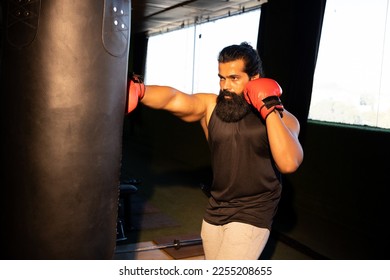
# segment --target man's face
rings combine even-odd
[[[250,106],[245,100],[243,93],[245,86],[248,82],[250,80],[248,76],[244,71],[244,61],[240,59],[231,62],[223,63],[219,63],[219,73],[218,75],[220,79],[220,93],[217,99],[218,105],[216,109],[217,116],[226,122],[236,122],[243,118],[250,110]]]
[[[237,60],[225,63],[219,63],[218,68],[219,72],[218,75],[220,79],[220,91],[228,91],[237,94],[241,94],[244,89],[246,84],[249,80],[248,74],[244,72],[244,62],[241,58]]]

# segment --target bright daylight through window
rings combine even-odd
[[[246,41],[256,48],[260,15],[260,9],[256,9],[241,14],[223,18],[218,20],[204,23],[174,31],[152,36],[149,38],[147,54],[145,81],[148,84],[155,84],[172,86],[187,93],[201,92],[218,93],[219,89],[218,67],[217,58],[219,51],[224,47],[231,44],[239,44],[244,41]],[[241,28],[244,25],[251,28]],[[240,20],[240,24],[236,23]]]
[[[319,53],[316,67],[309,119],[357,125],[365,125],[373,127],[390,128],[390,16],[389,11],[390,7],[389,0],[377,0],[368,2],[364,0],[327,0]]]
[[[385,128],[390,128],[390,19],[389,13],[390,7],[389,0],[377,0],[369,2],[365,0],[327,0],[320,45],[314,80],[313,89],[309,119],[348,124]],[[146,83],[151,84],[170,85],[188,93],[199,92],[219,92],[219,86],[217,74],[217,54],[224,47],[231,44],[238,44],[245,41],[256,47],[260,14],[260,9],[251,11],[210,22],[200,24],[161,34],[154,35],[149,38],[146,66]],[[243,24],[249,28],[242,29]]]

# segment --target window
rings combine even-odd
[[[364,0],[327,0],[320,45],[314,80],[309,119],[357,125],[364,125],[383,128],[390,128],[390,20],[389,16],[390,7],[389,0],[378,0],[369,2]]]
[[[208,22],[149,37],[146,65],[145,83],[149,84],[168,85],[174,87],[187,93],[202,92],[215,93],[219,93],[219,85],[217,56],[222,48],[228,45],[235,44],[239,44],[244,41],[249,43],[256,48],[260,15],[260,8],[240,14],[224,18],[214,21]]]
[[[167,85],[172,86],[185,92],[191,92],[192,88],[193,70],[194,37],[194,27],[190,27],[150,37],[148,43],[146,63],[145,84]]]

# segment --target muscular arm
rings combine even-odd
[[[282,94],[282,90],[278,83],[275,80],[267,78],[251,79],[246,85],[244,91],[244,95],[247,101],[255,107],[259,111],[261,116],[266,122],[267,131],[271,152],[277,167],[282,173],[291,173],[297,170],[303,159],[303,151],[298,139],[299,132],[300,128],[298,120],[292,114],[285,110],[279,98]],[[282,118],[279,112],[283,112],[284,117]]]
[[[214,94],[199,93],[190,95],[182,92],[174,88],[166,86],[146,86],[145,95],[141,102],[145,105],[152,108],[165,110],[170,112],[176,116],[187,122],[200,121],[206,118],[209,106],[216,98]]]
[[[303,159],[303,151],[298,138],[300,128],[298,120],[290,113],[286,109],[283,113],[283,118],[281,118],[279,113],[275,111],[268,116],[266,120],[267,131],[272,155],[279,170],[283,173],[291,173],[297,170]]]

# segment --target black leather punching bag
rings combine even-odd
[[[1,244],[0,253],[3,259],[111,259],[115,251],[119,177],[121,160],[123,118],[125,110],[130,32],[130,0],[7,0],[2,2],[2,30],[1,87],[3,122],[3,140],[2,162],[4,174],[1,185]]]

